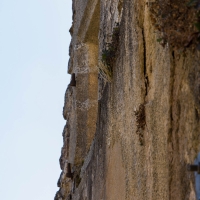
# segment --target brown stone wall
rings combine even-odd
[[[65,97],[65,103],[63,111],[63,115],[67,122],[63,132],[64,143],[61,154],[60,163],[62,172],[58,182],[59,191],[56,193],[55,200],[64,200],[68,199],[79,200],[168,200],[195,199],[194,184],[194,175],[186,170],[187,163],[192,163],[197,155],[200,147],[199,129],[200,95],[199,87],[200,83],[200,69],[199,54],[196,50],[186,49],[184,53],[180,53],[178,49],[174,49],[167,44],[163,47],[157,40],[160,36],[150,18],[149,2],[141,0],[86,0],[73,0],[73,14],[72,39],[70,47],[70,58],[68,71],[70,74],[75,73],[76,79],[76,86],[68,86]],[[110,35],[117,23],[119,23],[120,37],[116,62],[113,68],[113,78],[111,82],[107,82],[99,76],[97,66],[106,42],[110,42]],[[143,106],[145,115],[143,129],[137,118],[137,111]],[[69,165],[71,170],[71,175],[69,175]]]

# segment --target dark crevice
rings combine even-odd
[[[174,88],[174,84],[175,64],[175,55],[174,51],[172,51],[171,56],[171,72],[170,79],[171,77],[170,84],[170,89],[171,87],[170,96],[170,120],[169,118],[171,125],[168,134],[168,141],[169,147],[170,145],[172,149],[170,150],[169,148],[169,170],[170,168],[169,175],[169,194],[171,194],[173,181],[172,174],[173,176],[173,170],[172,172],[173,166],[173,152],[170,152],[174,150],[172,138],[173,130],[173,99]]]
[[[72,199],[72,195],[70,194],[69,193],[69,198],[67,199],[71,200]]]
[[[145,91],[145,95],[146,97],[148,93],[149,81],[147,74],[145,76],[145,89],[146,89]]]
[[[172,127],[173,116],[172,109],[173,101],[173,97],[174,83],[174,75],[175,71],[174,73],[175,67],[175,55],[173,50],[171,55],[172,55],[171,59],[172,57],[171,61],[172,59],[171,63],[171,67],[172,65],[171,70],[171,91],[170,98],[171,96],[170,102],[171,106],[170,111],[171,125]]]
[[[198,123],[199,121],[199,114],[197,109],[195,107],[195,118]]]
[[[144,54],[144,77],[146,74],[146,46],[144,33],[144,29],[142,29],[143,42]]]
[[[141,146],[145,145],[144,144],[144,131],[145,127],[147,128],[145,112],[145,107],[144,102],[143,104],[140,104],[139,108],[135,112],[136,120],[137,124],[137,128],[136,132],[139,137],[139,141]],[[146,97],[148,93],[148,89],[149,81],[147,73],[146,58],[146,43],[145,39],[144,28],[140,29],[142,30],[143,48],[143,70],[145,91],[144,95],[144,101],[145,103],[145,97]]]
[[[173,50],[172,53],[173,62],[174,64],[175,55]]]
[[[143,50],[144,50],[143,54],[144,58],[143,58],[144,72],[143,70],[144,75],[145,87],[145,96],[147,96],[148,92],[149,81],[147,73],[146,58],[146,44],[145,40],[144,29],[142,29],[143,44]]]
[[[171,91],[170,98],[171,96],[170,102],[171,106],[170,113],[171,121],[171,125],[172,127],[173,117],[173,110],[172,112],[173,108],[172,110],[173,102],[173,97],[174,83],[175,79],[174,81],[175,66],[175,55],[173,50],[172,52],[172,56],[171,59],[172,57],[171,61],[172,59],[171,63],[171,67],[172,65],[171,70]]]

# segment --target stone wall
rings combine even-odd
[[[70,84],[66,91],[63,115],[67,122],[63,132],[63,145],[60,160],[62,172],[58,182],[59,191],[56,193],[55,200],[65,200],[69,199],[78,200],[162,200],[172,200],[195,199],[194,184],[194,175],[186,170],[186,165],[193,162],[200,148],[200,136],[198,131],[200,127],[199,117],[200,107],[200,77],[199,52],[186,49],[184,55],[173,49],[167,43],[164,47],[157,42],[160,34],[154,27],[150,18],[149,2],[141,0],[73,0],[73,25],[70,30],[72,37],[70,48],[70,57],[68,69],[69,74],[75,74],[76,84]],[[117,22],[119,25],[120,35],[117,59],[113,71],[113,78],[111,82],[107,82],[99,76],[97,66],[106,43],[110,41],[110,36]],[[139,112],[140,108],[144,108],[145,118],[144,127],[140,128],[136,113]]]

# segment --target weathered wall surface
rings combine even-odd
[[[200,136],[198,131],[200,127],[199,117],[200,107],[200,77],[199,52],[188,50],[182,55],[167,45],[161,46],[157,41],[159,34],[153,26],[149,16],[149,2],[138,0],[100,0],[73,0],[73,16],[72,39],[70,47],[70,58],[68,71],[70,74],[75,73],[76,79],[76,86],[69,86],[66,91],[63,115],[67,122],[63,132],[63,139],[64,143],[61,154],[60,163],[62,172],[58,182],[59,191],[56,193],[55,200],[64,200],[68,199],[79,200],[138,200],[145,199],[152,200],[172,200],[195,199],[194,184],[194,178],[192,173],[186,171],[186,164],[193,162],[200,148]],[[102,50],[109,41],[113,28],[120,21],[120,36],[117,60],[113,70],[113,79],[111,83],[107,83],[98,76],[98,59],[100,59]],[[140,105],[144,105],[146,118],[145,129],[137,133],[137,123],[135,111],[139,109]],[[71,176],[69,172],[71,168]]]

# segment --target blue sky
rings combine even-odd
[[[72,23],[71,4],[71,0],[36,0],[32,1],[22,0],[0,0],[0,199],[9,200],[48,200],[53,199],[55,194],[58,189],[56,184],[60,174],[59,160],[61,148],[63,143],[62,138],[62,132],[65,122],[62,116],[62,110],[64,102],[64,94],[71,77],[67,74],[68,52],[69,43],[71,38],[68,31]]]

